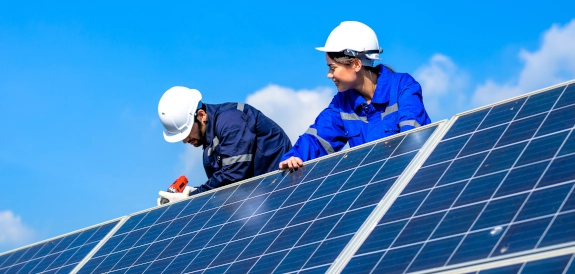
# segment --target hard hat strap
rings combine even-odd
[[[353,57],[357,57],[362,55],[373,54],[378,54],[383,52],[383,49],[371,50],[361,51],[357,51],[349,49],[346,49],[342,51],[345,55]]]
[[[360,58],[361,61],[363,66],[370,67],[374,67],[375,65],[375,60],[365,58],[363,55],[362,58]]]

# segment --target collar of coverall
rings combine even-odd
[[[378,65],[379,67],[379,73],[375,90],[371,102],[378,104],[384,104],[389,102],[389,92],[387,92],[388,83],[389,77],[388,77],[391,73],[386,67],[382,65]],[[366,101],[360,93],[355,90],[351,92],[351,99],[354,103],[354,110],[366,103]]]

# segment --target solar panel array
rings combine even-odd
[[[575,133],[575,85],[567,83],[456,116],[448,122],[441,122],[308,162],[304,167],[292,172],[275,172],[195,196],[188,200],[130,215],[115,221],[0,255],[0,273],[208,273],[407,273],[458,272],[465,269],[467,273],[535,273],[539,270],[552,269],[572,274],[575,249]]]
[[[274,271],[281,273],[304,270],[325,271],[349,241],[355,232],[438,126],[434,125],[422,130],[369,145],[349,152],[310,163],[298,171],[287,174],[277,172],[256,180],[197,197],[187,202],[160,208],[132,216],[78,273],[180,273],[210,272],[219,273],[268,273]]]
[[[116,225],[119,221],[115,220],[104,224],[45,241],[37,244],[22,248],[12,252],[0,255],[0,273],[69,273]]]

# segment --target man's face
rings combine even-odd
[[[198,147],[202,145],[203,144],[203,140],[204,134],[202,134],[201,129],[202,126],[200,122],[196,120],[194,123],[189,135],[183,141],[184,143],[188,143],[196,147]]]
[[[188,143],[196,147],[200,147],[200,146],[204,145],[205,141],[206,126],[206,116],[204,111],[203,110],[199,110],[197,114],[196,120],[194,122],[191,130],[189,135],[183,141],[184,143]]]

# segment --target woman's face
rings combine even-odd
[[[329,78],[333,81],[337,88],[339,92],[342,92],[351,89],[355,87],[357,82],[358,76],[356,69],[354,68],[354,64],[348,65],[339,64],[332,59],[326,54],[326,63],[329,68],[327,76]]]

